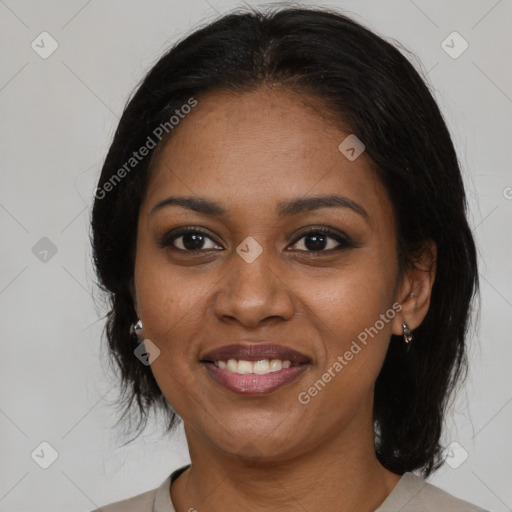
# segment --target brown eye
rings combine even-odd
[[[296,239],[293,245],[302,245],[297,242],[304,239],[302,246],[306,249],[293,249],[303,252],[330,252],[353,246],[349,238],[342,234],[330,229],[322,228],[315,228],[301,234],[300,238]]]
[[[158,242],[159,246],[163,248],[166,247],[174,250],[186,252],[203,251],[210,250],[215,250],[218,246],[214,240],[203,231],[194,227],[187,227],[167,234]]]

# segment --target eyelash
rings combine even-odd
[[[323,227],[314,227],[302,232],[295,239],[291,245],[296,245],[298,241],[312,234],[322,234],[333,239],[341,245],[333,249],[315,251],[305,250],[296,250],[296,252],[315,254],[330,253],[353,247],[356,247],[347,236],[335,230]],[[166,233],[158,242],[159,248],[166,248],[178,252],[196,254],[203,253],[209,251],[218,251],[218,249],[202,249],[190,250],[180,249],[172,245],[175,240],[188,233],[200,234],[211,240],[218,245],[220,245],[203,229],[192,226],[188,226],[173,232]]]

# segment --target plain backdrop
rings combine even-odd
[[[0,75],[1,162],[0,213],[0,297],[1,345],[0,430],[1,434],[0,511],[81,512],[155,488],[174,470],[189,461],[182,430],[162,438],[162,419],[151,422],[143,436],[126,447],[115,424],[116,382],[106,363],[105,343],[101,341],[105,309],[94,285],[88,223],[95,184],[125,102],[136,85],[167,48],[190,31],[243,3],[229,0],[108,0],[59,0],[48,1],[0,0],[0,39],[2,50]],[[512,389],[510,376],[512,297],[512,186],[510,128],[512,109],[511,36],[512,4],[511,0],[433,0],[305,2],[301,5],[337,7],[389,40],[396,39],[419,58],[413,64],[427,76],[450,129],[462,164],[471,212],[470,221],[480,251],[481,317],[470,339],[470,373],[451,409],[443,439],[451,462],[433,476],[429,481],[456,495],[495,512],[512,510]],[[40,466],[53,461],[47,470]]]

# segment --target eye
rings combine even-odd
[[[187,252],[199,252],[209,250],[216,250],[214,246],[218,246],[213,239],[206,234],[206,232],[193,226],[188,226],[167,234],[165,235],[159,240],[158,245],[163,248],[167,247],[173,250]],[[207,241],[213,242],[210,247],[205,247],[205,242],[207,246]]]
[[[159,240],[158,245],[162,248],[168,248],[176,251],[197,253],[214,250],[223,250],[203,229],[192,226],[188,226],[166,234]],[[295,246],[304,247],[305,249],[299,248],[291,249],[301,252],[328,252],[341,250],[350,247],[354,247],[354,245],[347,236],[340,232],[327,228],[321,227],[317,227],[301,233],[300,237],[295,239],[291,247]],[[304,239],[303,243],[298,242]],[[207,246],[210,241],[210,247]]]
[[[303,252],[328,252],[335,251],[354,246],[348,237],[340,232],[330,229],[321,227],[317,227],[302,233],[300,237],[296,239],[292,247],[296,245],[304,247],[307,250],[301,249],[294,249]],[[303,240],[305,241],[299,244],[298,241]]]

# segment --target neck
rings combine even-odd
[[[324,439],[315,449],[292,456],[245,458],[229,455],[207,441],[186,425],[185,429],[191,457],[191,467],[181,475],[172,486],[172,500],[177,512],[184,512],[195,509],[201,512],[224,510],[250,510],[254,512],[273,510],[277,508],[285,512],[299,510],[321,510],[325,512],[346,512],[356,510],[363,512],[373,512],[389,495],[401,477],[385,469],[376,458],[374,450],[373,427],[371,423],[362,436],[360,425],[348,426],[330,439]]]

